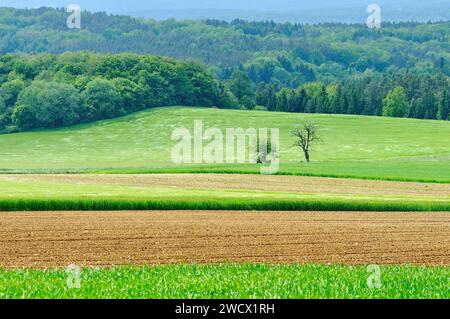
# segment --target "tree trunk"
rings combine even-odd
[[[308,164],[310,161],[310,156],[308,151],[304,151],[305,157],[305,158]]]

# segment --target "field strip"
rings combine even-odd
[[[95,184],[102,185],[159,188],[165,187],[189,189],[247,190],[254,191],[306,193],[346,195],[371,195],[376,196],[380,195],[401,196],[433,196],[450,197],[450,184],[423,183],[349,179],[317,177],[271,175],[214,174],[48,174],[36,175],[30,174],[22,175],[0,175],[1,180],[50,182],[70,184]]]
[[[450,184],[440,184],[401,182],[290,176],[241,175],[213,174],[209,175],[201,174],[95,175],[69,175],[0,175],[0,211],[56,211],[153,210],[243,210],[276,211],[450,211]]]
[[[28,267],[32,268],[63,267],[73,264],[84,266],[141,265],[185,263],[224,263],[228,262],[247,263],[309,263],[361,265],[380,264],[450,265],[450,214],[443,212],[307,212],[191,211],[125,211],[107,212],[76,211],[72,212],[26,212],[0,213],[0,268]]]

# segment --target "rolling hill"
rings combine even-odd
[[[106,172],[222,172],[259,173],[260,165],[246,164],[188,164],[180,166],[171,162],[171,150],[177,142],[170,139],[173,129],[185,127],[192,131],[194,120],[203,120],[204,129],[209,127],[226,128],[280,128],[280,174],[307,175],[395,180],[408,180],[438,182],[450,182],[450,122],[341,115],[279,113],[201,108],[171,107],[151,109],[115,119],[59,129],[0,135],[0,171],[5,172],[83,172],[87,171]],[[322,141],[313,151],[311,164],[302,163],[303,159],[299,150],[292,147],[294,140],[290,133],[294,126],[304,120],[315,122],[320,126]]]

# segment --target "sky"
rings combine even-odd
[[[0,0],[0,6],[33,8],[42,6],[65,7],[72,3],[80,5],[82,9],[92,11],[105,11],[109,13],[126,14],[137,16],[156,18],[166,18],[170,17],[185,18],[226,18],[231,17],[257,19],[258,15],[262,19],[272,18],[276,20],[283,19],[290,20],[294,19],[303,20],[313,19],[323,21],[329,21],[356,22],[366,16],[366,9],[369,4],[375,3],[381,6],[387,20],[414,20],[418,21],[437,20],[445,20],[450,19],[450,0]]]
[[[170,9],[222,9],[276,11],[299,10],[305,10],[319,8],[327,9],[329,8],[367,6],[372,3],[402,7],[423,4],[424,0],[330,0],[227,0],[125,0],[26,0],[0,0],[1,4],[6,6],[21,7],[28,7],[51,6],[64,7],[72,3],[80,5],[91,10],[122,12],[131,10]],[[442,3],[450,3],[448,0],[428,0],[425,2]]]

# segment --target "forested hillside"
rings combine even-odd
[[[176,104],[266,109],[273,111],[378,115],[449,120],[450,100],[449,80],[450,72],[450,21],[431,23],[385,23],[379,31],[363,25],[331,24],[308,25],[235,20],[230,23],[216,20],[186,21],[168,20],[160,22],[98,13],[82,12],[82,26],[80,30],[68,29],[66,23],[68,14],[63,10],[45,8],[24,10],[0,8],[0,129],[4,131],[42,127],[53,127],[110,117],[148,107]],[[68,120],[55,121],[47,119],[27,125],[33,118],[25,101],[31,104],[38,92],[64,92],[78,94],[84,111]],[[97,92],[96,86],[107,88],[118,98],[111,110],[85,112],[84,107],[93,103],[86,92]],[[67,51],[92,51],[98,53],[113,53],[132,52],[140,54],[152,54],[205,63],[208,73],[198,64],[177,62],[163,58],[126,55],[112,56],[85,53],[54,56],[45,53],[60,54]],[[40,54],[25,57],[19,53]],[[137,103],[131,96],[139,95]]]
[[[66,23],[68,15],[65,11],[46,8],[22,10],[1,7],[0,12],[0,53],[17,52],[37,53],[41,52],[60,53],[67,51],[82,50],[117,53],[125,51],[166,55],[176,58],[196,59],[205,63],[219,67],[226,72],[222,76],[227,77],[227,67],[235,67],[243,63],[247,68],[264,66],[276,69],[268,75],[260,75],[262,80],[272,79],[283,83],[296,84],[309,76],[297,68],[304,66],[312,69],[317,79],[324,80],[341,77],[370,68],[380,72],[392,67],[401,68],[425,67],[439,69],[450,75],[449,22],[421,24],[415,23],[383,24],[383,28],[379,30],[368,29],[366,25],[329,24],[311,25],[289,24],[279,24],[272,22],[248,22],[241,20],[235,20],[230,23],[214,20],[179,21],[169,20],[158,22],[151,20],[144,20],[123,16],[111,16],[104,13],[82,12],[82,28],[78,30],[68,29]],[[293,70],[276,60],[278,55],[284,55],[293,65]],[[265,57],[269,60],[260,60]]]
[[[46,54],[23,57],[14,55],[0,56],[0,131],[7,132],[40,128],[52,128],[116,117],[132,112],[157,106],[177,105],[214,106],[227,107],[231,103],[224,88],[198,64],[177,62],[171,59],[131,54],[109,55],[101,55],[90,53],[67,53],[58,56]]]

